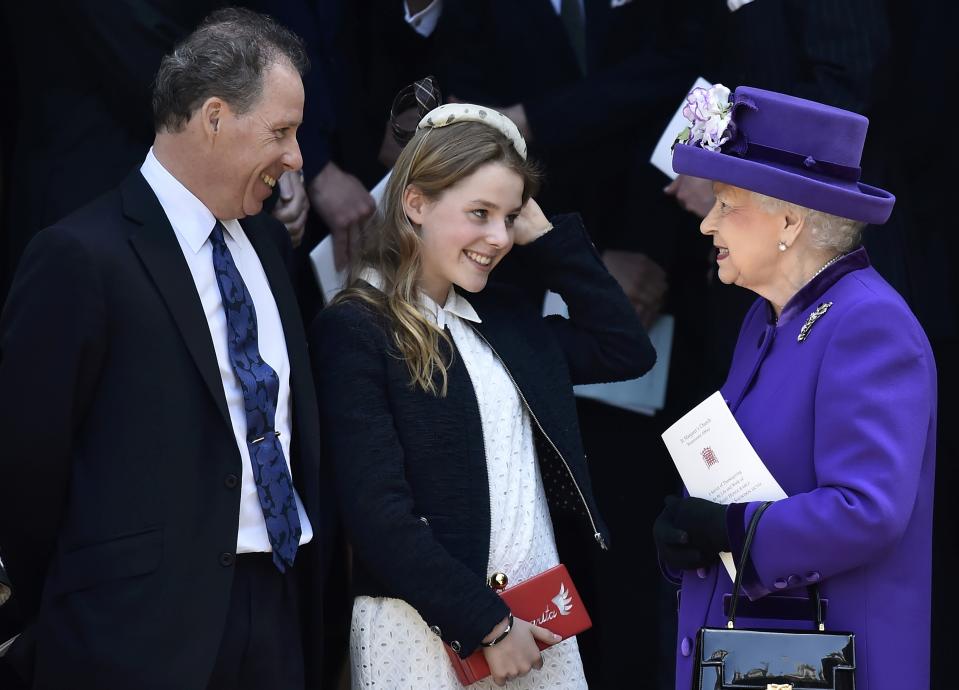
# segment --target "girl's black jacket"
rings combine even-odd
[[[386,318],[355,298],[323,309],[310,328],[311,350],[319,401],[324,462],[333,469],[338,500],[353,550],[354,595],[397,597],[414,606],[434,632],[465,658],[508,612],[498,596],[486,585],[490,531],[490,510],[486,459],[478,403],[466,368],[457,353],[452,353],[446,397],[436,397],[411,386],[409,370],[394,346]],[[571,318],[541,317],[541,307],[515,288],[490,283],[481,293],[466,295],[483,322],[474,326],[503,362],[529,409],[542,475],[552,515],[571,511],[581,513],[584,532],[606,549],[607,531],[596,508],[578,425],[572,385],[628,379],[642,375],[652,367],[656,356],[630,302],[603,265],[577,214],[555,217],[553,229],[530,244],[513,248],[525,271],[565,298]]]

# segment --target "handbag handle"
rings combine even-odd
[[[743,574],[749,558],[749,554],[759,520],[768,507],[772,505],[773,501],[768,501],[761,504],[753,514],[745,536],[742,553],[738,565],[730,604],[727,628],[733,629],[735,625],[736,610],[740,594]],[[814,607],[814,620],[819,631],[824,630],[820,592],[817,584],[807,586],[807,590]]]

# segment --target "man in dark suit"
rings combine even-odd
[[[0,325],[0,430],[7,440],[0,463],[0,552],[31,627],[10,652],[37,688],[141,689],[302,688],[310,681],[303,657],[313,660],[319,621],[318,591],[321,579],[318,417],[302,325],[283,259],[290,240],[281,225],[259,213],[280,176],[303,165],[295,134],[302,117],[304,55],[300,39],[262,15],[235,9],[214,13],[161,62],[153,92],[155,141],[142,166],[108,194],[38,234],[22,257]]]

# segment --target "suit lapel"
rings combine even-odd
[[[232,428],[222,383],[208,324],[192,276],[174,232],[159,202],[139,171],[134,171],[121,185],[124,215],[139,225],[130,234],[130,241],[163,298],[206,385],[212,394],[226,424]]]

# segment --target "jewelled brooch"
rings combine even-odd
[[[821,304],[811,313],[802,327],[797,337],[797,342],[802,342],[807,338],[808,334],[815,322],[825,314],[833,304],[833,302],[825,302]]]

